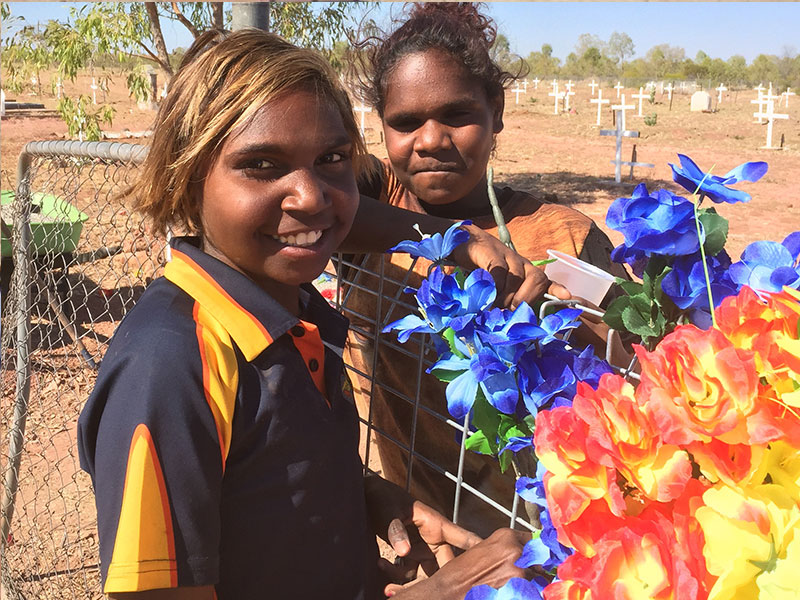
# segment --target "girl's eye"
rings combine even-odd
[[[351,157],[348,152],[332,152],[322,156],[319,161],[322,164],[329,164],[338,163],[346,160]]]
[[[253,169],[267,169],[275,167],[275,164],[268,160],[262,159],[257,159],[248,164],[248,168]]]

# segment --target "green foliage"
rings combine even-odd
[[[114,110],[110,105],[102,105],[96,110],[90,112],[91,98],[82,95],[75,99],[64,97],[59,101],[57,109],[68,128],[69,135],[87,141],[97,141],[101,139],[101,123],[111,124],[113,118]]]
[[[657,123],[657,116],[658,116],[656,112],[653,112],[648,114],[644,116],[644,124],[648,126],[655,126]]]
[[[139,64],[127,74],[126,82],[130,95],[136,102],[143,102],[148,100],[150,96],[150,84],[145,65]]]

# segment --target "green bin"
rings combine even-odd
[[[31,200],[30,225],[32,238],[33,254],[38,255],[73,252],[77,246],[83,225],[88,217],[71,204],[51,194],[33,193]],[[11,209],[15,194],[10,190],[1,190],[0,195],[0,205],[2,209],[3,221],[12,228]],[[2,234],[2,257],[11,257],[11,242],[6,236]]]

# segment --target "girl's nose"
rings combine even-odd
[[[297,171],[290,176],[286,193],[280,206],[284,212],[293,211],[299,211],[311,214],[319,213],[329,206],[330,202],[326,194],[326,185],[312,170],[305,169]]]
[[[442,124],[430,118],[417,131],[414,146],[414,151],[418,153],[425,153],[430,154],[451,149],[453,145],[449,132]]]

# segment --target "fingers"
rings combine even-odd
[[[395,518],[389,523],[387,535],[387,540],[395,552],[400,556],[404,556],[408,554],[411,548],[408,532],[404,523],[399,518]]]
[[[442,526],[443,541],[451,546],[466,550],[481,542],[483,539],[474,533],[463,528],[449,521],[445,521]]]

